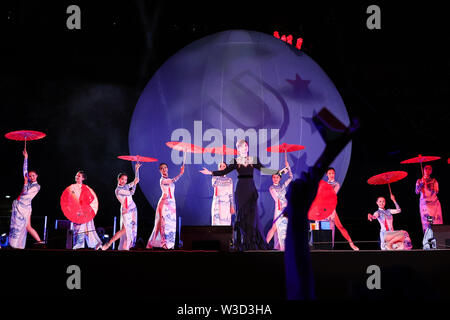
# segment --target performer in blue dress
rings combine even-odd
[[[223,176],[234,170],[238,171],[238,180],[235,193],[237,212],[236,220],[234,226],[235,238],[234,240],[237,251],[267,249],[267,245],[260,231],[259,218],[257,211],[257,205],[258,193],[253,180],[253,172],[255,168],[271,175],[278,171],[264,168],[257,158],[248,156],[248,144],[244,139],[237,142],[238,157],[233,159],[233,163],[228,165],[224,170],[214,171],[212,172],[205,168],[199,172],[215,176]]]
[[[212,226],[220,225],[231,226],[231,217],[235,212],[234,208],[233,191],[233,182],[231,178],[225,176],[212,176],[212,185],[214,189],[214,192],[211,210]],[[223,162],[219,164],[219,170],[224,170],[227,165]]]
[[[368,220],[371,221],[374,219],[377,219],[380,225],[380,246],[381,250],[386,250],[385,236],[386,232],[390,232],[394,231],[393,222],[393,214],[397,214],[401,212],[401,209],[398,203],[397,203],[393,194],[391,194],[391,199],[394,203],[396,208],[394,209],[385,209],[386,201],[384,197],[378,197],[376,203],[378,206],[378,210],[372,214],[368,213]]]
[[[272,176],[273,184],[269,189],[271,195],[275,203],[274,215],[272,228],[269,231],[266,238],[266,242],[269,243],[273,236],[274,239],[274,249],[284,251],[285,249],[285,243],[287,228],[288,221],[287,217],[283,214],[285,209],[287,205],[286,194],[288,185],[292,181],[293,177],[290,167],[288,162],[286,160],[286,166],[289,177],[283,184],[280,184],[281,178],[281,173],[275,174]]]
[[[121,205],[120,209],[121,215],[120,224],[121,228],[111,239],[108,243],[102,246],[102,250],[107,250],[116,240],[120,238],[118,250],[128,250],[135,246],[137,233],[137,207],[132,197],[135,193],[136,187],[139,182],[139,169],[142,163],[136,163],[135,168],[135,178],[132,182],[127,184],[128,178],[127,174],[121,172],[118,176],[118,184],[115,191],[116,196]]]
[[[36,241],[41,244],[43,243],[38,234],[32,227],[30,222],[31,218],[32,208],[31,204],[33,199],[40,190],[40,186],[37,181],[38,176],[35,170],[28,172],[28,155],[26,150],[23,151],[24,158],[23,169],[24,183],[22,191],[18,198],[13,201],[9,237],[9,245],[14,248],[25,249],[27,235],[28,231]]]
[[[162,194],[159,200],[155,214],[155,222],[153,230],[148,242],[147,247],[149,249],[153,247],[160,247],[164,249],[173,249],[175,245],[176,231],[176,220],[177,218],[176,213],[175,188],[175,182],[184,174],[184,165],[181,167],[180,174],[173,178],[168,178],[168,167],[166,163],[160,163],[159,168],[161,174],[160,183]]]
[[[73,233],[73,245],[72,249],[76,250],[85,248],[85,243],[89,248],[98,250],[102,248],[102,243],[96,231],[94,219],[87,222],[79,224],[74,222],[72,227]],[[96,213],[98,209],[98,199],[94,191],[83,182],[88,178],[84,171],[77,171],[75,178],[76,183],[69,186],[69,191],[75,202],[82,203],[89,203],[90,206]]]

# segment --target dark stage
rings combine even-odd
[[[1,265],[0,270],[2,275],[0,283],[2,296],[32,296],[39,292],[39,298],[62,297],[95,298],[111,295],[115,292],[126,293],[128,299],[164,300],[216,302],[221,301],[236,301],[273,302],[285,300],[284,255],[277,251],[230,252],[208,251],[155,251],[151,250],[122,252],[115,251],[97,252],[93,250],[73,251],[69,250],[27,249],[25,250],[0,250]],[[318,300],[377,299],[411,299],[438,300],[450,298],[450,250],[434,250],[428,251],[418,250],[393,252],[373,250],[364,250],[357,252],[343,250],[329,251],[311,251],[311,257],[314,275],[316,296]],[[80,272],[80,289],[68,290],[67,283],[74,271],[66,272],[70,265],[78,265]],[[377,265],[380,269],[379,289],[368,289],[367,282],[373,271],[367,272],[370,265]]]

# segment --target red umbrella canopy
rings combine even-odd
[[[166,145],[171,148],[175,150],[186,152],[195,153],[203,153],[204,151],[204,149],[203,148],[196,145],[184,142],[170,141],[171,142],[166,142]]]
[[[67,219],[73,222],[78,224],[82,224],[91,221],[95,216],[98,210],[98,200],[96,195],[94,191],[85,185],[81,185],[81,192],[78,194],[73,184],[64,190],[61,196],[60,201],[60,205],[63,212]]]
[[[412,158],[399,162],[402,164],[419,163],[427,162],[437,160],[441,158],[437,156],[423,156],[419,154],[417,157]]]
[[[6,138],[11,140],[22,141],[27,141],[36,140],[44,138],[46,134],[42,132],[30,130],[20,130],[18,131],[13,131],[6,134],[5,135]]]
[[[130,161],[141,162],[155,162],[159,160],[155,158],[153,158],[140,156],[138,155],[121,155],[123,156],[118,156],[119,159]]]
[[[204,153],[212,153],[226,155],[237,155],[237,150],[235,149],[230,148],[225,145],[224,145],[220,147],[216,147],[204,148]]]
[[[273,146],[268,147],[267,150],[269,152],[277,152],[281,153],[288,152],[292,152],[301,150],[305,149],[305,147],[301,145],[282,143],[284,144]]]
[[[408,175],[407,172],[403,171],[390,171],[373,176],[367,180],[368,183],[372,185],[376,185],[389,184],[400,180],[404,178]]]
[[[332,186],[325,181],[321,180],[319,184],[317,193],[316,197],[313,202],[308,213],[308,220],[321,220],[325,219],[331,215],[335,209],[337,204],[337,195],[334,190]]]

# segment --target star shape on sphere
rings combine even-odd
[[[313,119],[317,114],[317,113],[314,109],[312,117],[302,117],[305,122],[310,125],[311,130],[311,134],[313,134],[318,131],[317,130],[316,126],[313,121]]]
[[[312,80],[304,80],[296,73],[295,79],[291,80],[292,79],[287,79],[285,80],[293,86],[293,90],[296,95],[301,96],[305,95],[310,94],[309,88],[308,87],[311,81]]]

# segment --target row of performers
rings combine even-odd
[[[284,250],[288,220],[282,213],[287,205],[286,194],[287,188],[293,177],[289,164],[286,161],[286,167],[289,178],[281,184],[282,177],[280,171],[264,168],[257,158],[248,156],[248,144],[244,139],[237,142],[238,157],[229,165],[221,163],[218,171],[210,171],[204,167],[200,172],[206,175],[212,175],[212,184],[214,191],[211,213],[212,217],[212,225],[231,225],[231,216],[236,213],[236,217],[234,225],[236,249],[240,251],[268,249],[268,243],[274,238],[274,249]],[[84,248],[85,243],[91,248],[107,250],[116,240],[120,239],[119,250],[128,250],[135,246],[137,231],[137,208],[132,197],[139,182],[139,169],[142,164],[135,164],[135,179],[129,184],[127,174],[119,174],[115,194],[121,205],[121,229],[104,246],[96,233],[93,220],[83,224],[73,224],[74,238],[74,249]],[[157,205],[154,227],[146,248],[158,247],[166,249],[173,249],[175,244],[176,222],[175,184],[184,173],[184,165],[177,177],[169,178],[167,164],[163,163],[158,166],[161,174],[160,185],[162,193]],[[18,198],[13,202],[9,238],[9,245],[14,248],[24,248],[28,232],[38,243],[42,243],[38,234],[31,226],[30,221],[32,200],[40,190],[35,170],[28,172],[27,167],[28,154],[24,150],[24,187]],[[372,214],[368,214],[368,220],[378,219],[380,226],[380,237],[381,249],[411,249],[411,242],[406,231],[394,232],[392,214],[398,214],[401,210],[393,195],[390,195],[396,209],[385,209],[386,200],[380,196],[377,200],[378,210]],[[439,190],[437,181],[431,177],[432,167],[427,165],[424,169],[424,176],[416,182],[416,193],[420,195],[420,209],[424,233],[429,225],[428,217],[433,217],[434,224],[442,224],[442,213],[437,194]],[[273,225],[264,239],[259,230],[259,218],[257,212],[257,201],[258,195],[253,178],[254,168],[272,175],[273,184],[269,189],[275,204]],[[83,182],[87,175],[81,171],[74,176],[76,183],[70,186],[71,193],[79,200],[94,192]],[[327,219],[330,223],[334,238],[334,228],[338,228],[353,250],[359,250],[340,221],[335,210]],[[328,182],[337,194],[340,186],[335,179],[335,170],[329,167],[327,173]],[[234,199],[232,179],[225,176],[233,170],[237,170],[238,178]],[[237,211],[233,205],[235,198]]]

